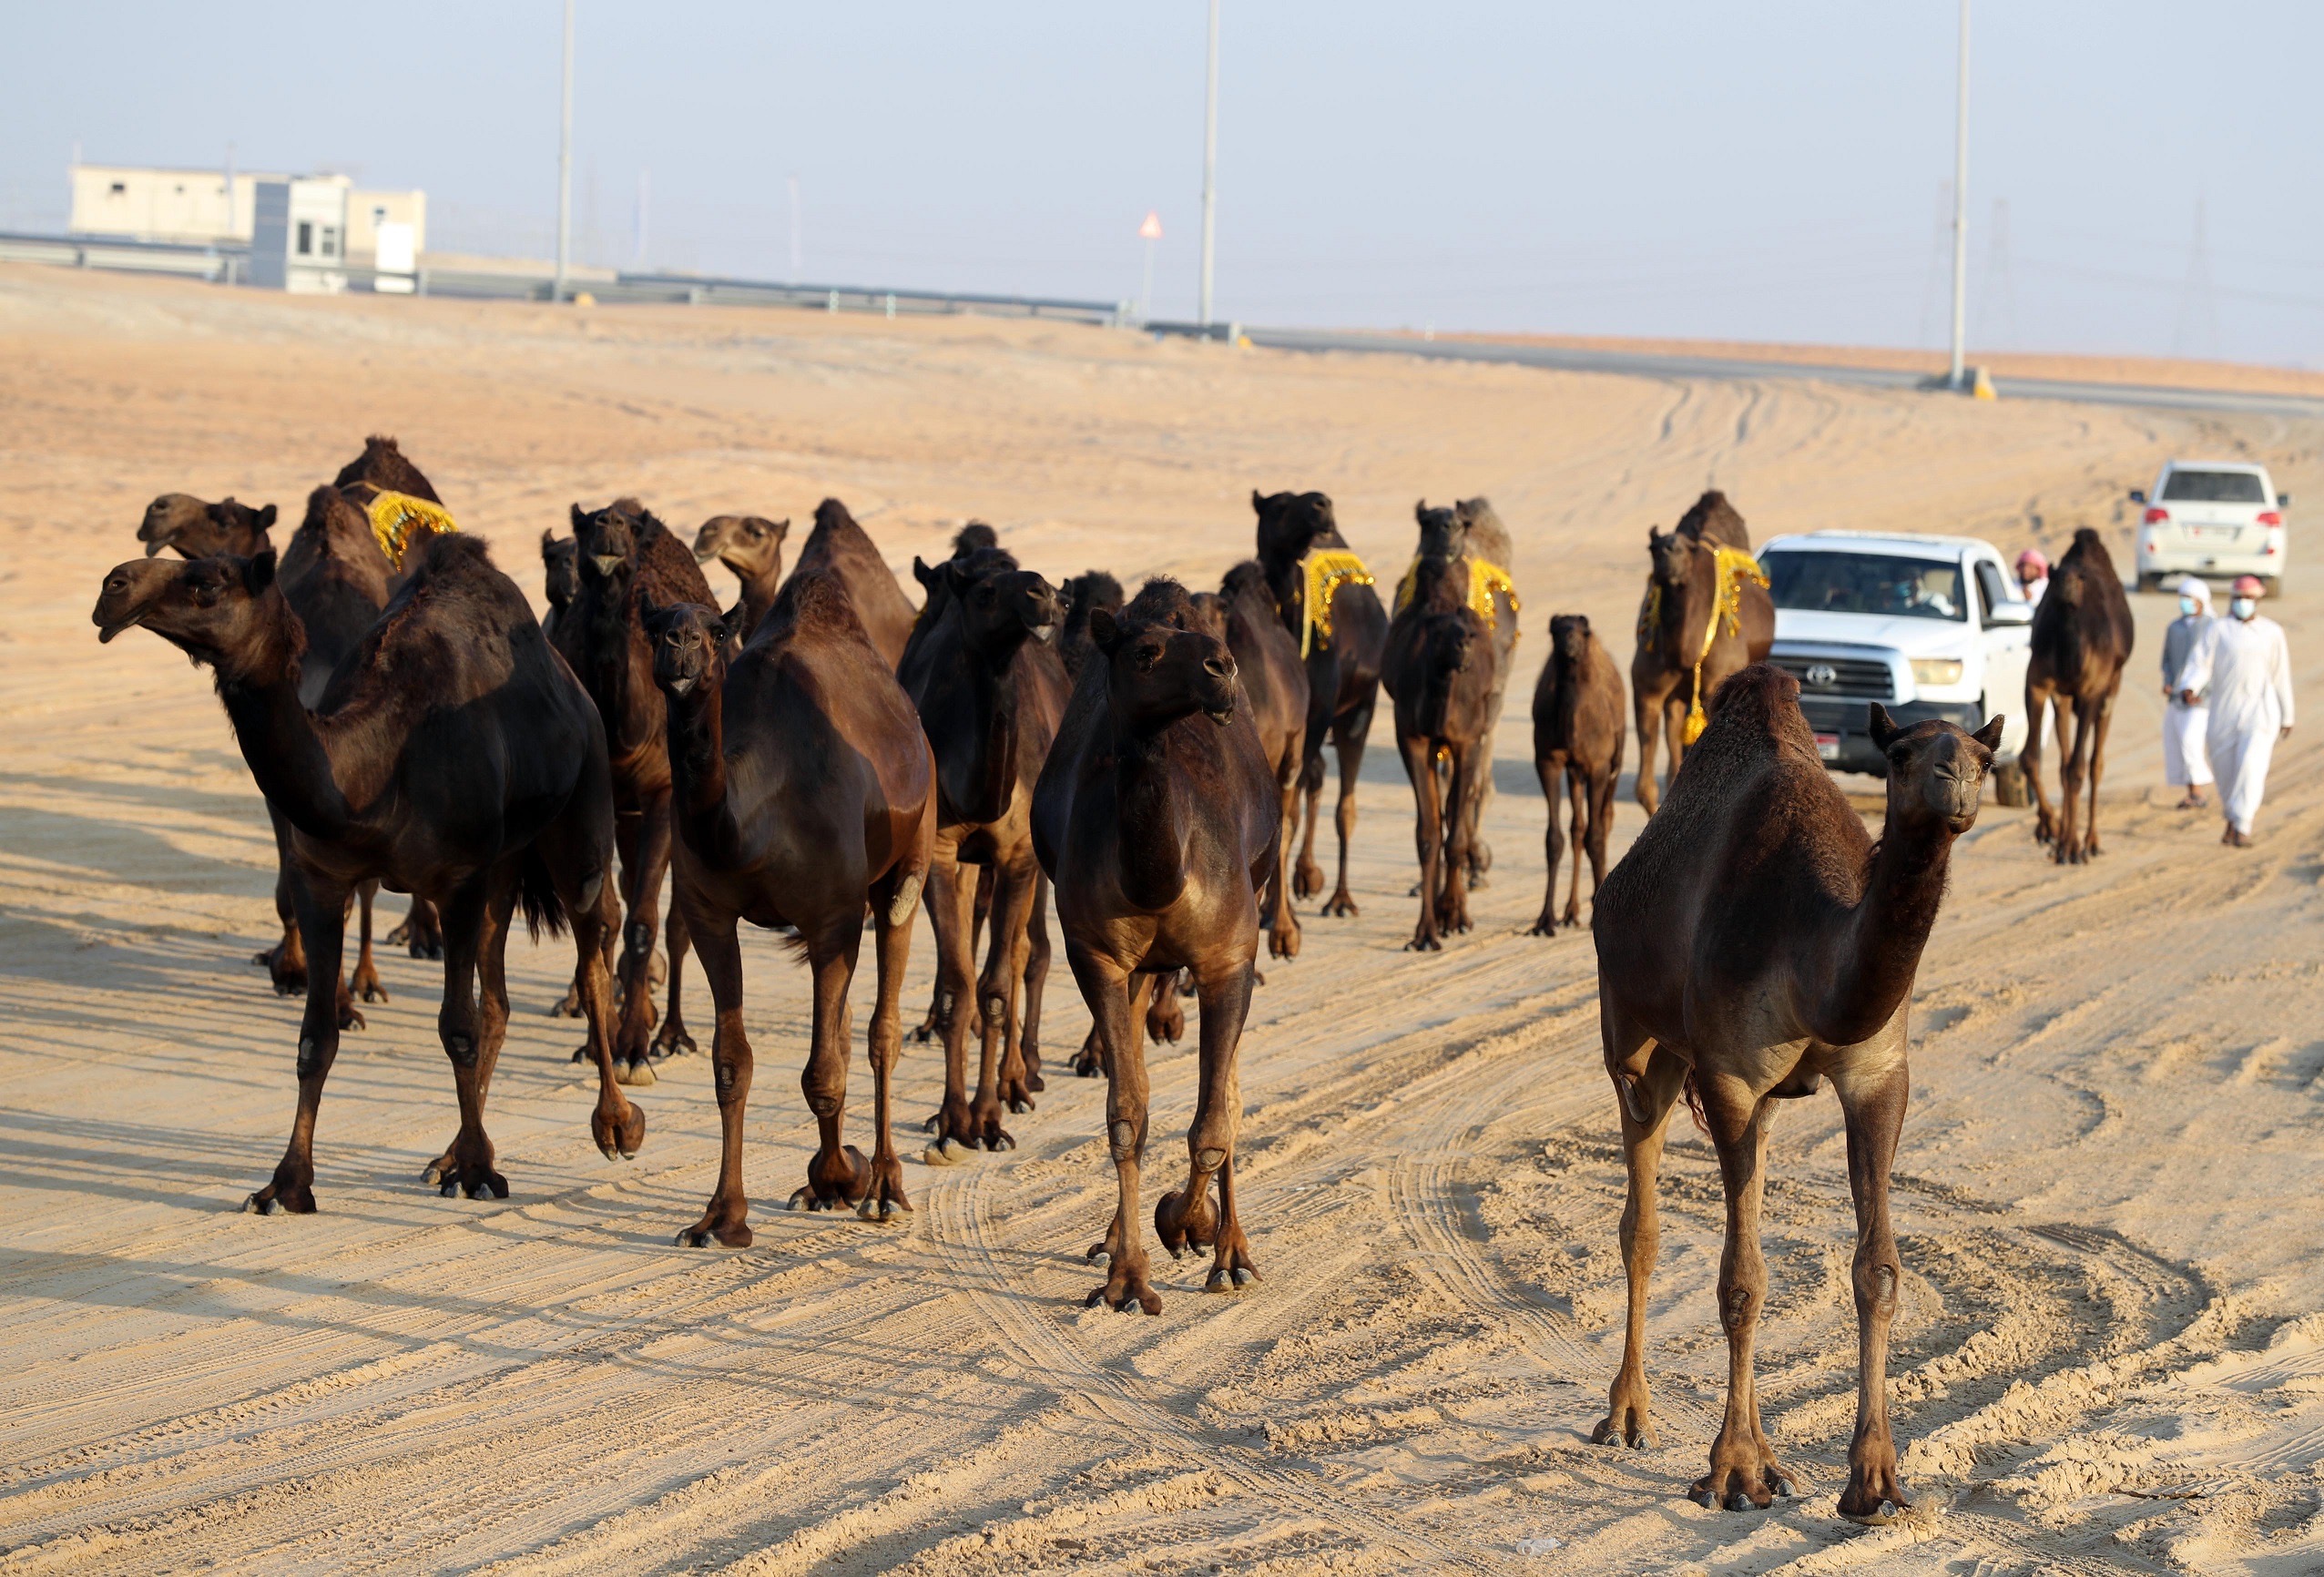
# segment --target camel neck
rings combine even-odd
[[[688,696],[675,697],[664,692],[668,747],[673,784],[673,802],[680,830],[690,847],[709,861],[731,863],[738,842],[737,823],[727,802],[729,785],[723,746],[723,693],[726,671],[723,664],[712,664]]]
[[[1145,731],[1117,717],[1115,727],[1114,768],[1123,891],[1134,907],[1151,912],[1167,909],[1184,890],[1187,816],[1167,749],[1168,725]]]
[[[745,639],[759,627],[771,608],[776,597],[781,575],[781,562],[779,554],[770,565],[760,572],[747,573],[737,571],[741,591],[741,600],[744,616],[741,636]]]
[[[233,679],[220,674],[217,687],[245,758],[268,802],[302,833],[327,841],[343,837],[354,819],[348,799],[337,779],[328,745],[299,696],[300,666],[285,651],[281,660],[267,662],[260,670]],[[282,616],[295,625],[295,616],[285,607]]]
[[[1849,1044],[1869,1038],[1889,1021],[1911,989],[1921,953],[1933,925],[1946,887],[1952,835],[1942,823],[1926,816],[1903,824],[1891,806],[1881,839],[1872,849],[1863,894],[1850,914],[1828,972],[1829,993],[1815,1031],[1830,1043]]]
[[[1011,645],[995,661],[989,656],[970,655],[973,753],[957,786],[961,796],[954,807],[960,821],[982,825],[1005,818],[1017,778],[1017,745],[1021,682],[1017,665],[1022,645]]]

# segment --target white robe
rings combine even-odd
[[[2280,730],[2294,724],[2294,708],[2288,645],[2280,625],[2263,616],[2247,621],[2230,617],[2215,618],[2196,644],[2179,679],[2181,688],[2208,693],[2209,721],[2207,742],[2211,766],[2220,786],[2226,818],[2236,829],[2248,836],[2263,798],[2267,770]]]

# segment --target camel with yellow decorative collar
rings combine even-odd
[[[1707,493],[1670,534],[1649,529],[1650,572],[1642,602],[1631,672],[1634,716],[1640,746],[1635,797],[1651,816],[1660,802],[1654,772],[1657,739],[1668,733],[1669,778],[1676,778],[1687,748],[1700,733],[1719,685],[1733,674],[1767,657],[1774,635],[1774,607],[1756,558],[1726,538],[1742,534],[1742,520],[1717,492]]]

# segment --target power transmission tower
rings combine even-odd
[[[2219,352],[2219,331],[2207,254],[2204,198],[2197,197],[2189,263],[2172,346],[2174,356],[2206,355],[2216,358]]]
[[[2009,239],[2009,203],[2004,198],[1993,200],[1989,254],[1978,312],[1978,339],[1990,349],[2017,349],[2018,334]]]

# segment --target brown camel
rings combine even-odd
[[[1877,844],[1820,764],[1790,676],[1761,664],[1728,678],[1665,805],[1597,891],[1595,912],[1604,1056],[1618,1096],[1629,1185],[1620,1236],[1629,1286],[1626,1349],[1597,1442],[1652,1442],[1643,1351],[1648,1284],[1658,1246],[1655,1182],[1668,1115],[1682,1092],[1691,1092],[1720,1161],[1728,1224],[1717,1294],[1730,1352],[1726,1416],[1694,1498],[1739,1511],[1795,1491],[1762,1431],[1753,1372],[1753,1335],[1768,1293],[1758,1223],[1774,1100],[1810,1095],[1830,1077],[1841,1105],[1859,1233],[1852,1278],[1860,1338],[1857,1420],[1841,1514],[1877,1522],[1905,1505],[1885,1405],[1886,1346],[1902,1277],[1888,1213],[1888,1177],[1907,1103],[1907,1012],[1917,964],[1942,900],[1952,841],[1972,826],[2003,719],[1994,717],[1973,737],[1942,720],[1899,729],[1877,703],[1870,707],[1870,734],[1888,758],[1886,821]]]
[[[839,500],[828,497],[816,507],[814,526],[802,546],[792,574],[827,570],[839,577],[869,637],[892,672],[899,664],[918,616],[871,537]]]
[[[1422,544],[1389,631],[1381,679],[1391,698],[1398,745],[1416,799],[1420,918],[1408,951],[1442,951],[1441,934],[1471,930],[1467,900],[1470,842],[1473,839],[1483,775],[1490,772],[1493,719],[1491,709],[1502,657],[1500,636],[1472,605],[1472,581],[1463,550],[1466,527],[1452,510],[1421,508]],[[1501,626],[1514,626],[1515,609],[1498,611]],[[1450,761],[1449,779],[1439,777],[1439,756]]]
[[[170,493],[158,496],[148,506],[137,534],[149,558],[169,549],[189,559],[225,554],[250,557],[273,546],[268,533],[278,518],[274,504],[255,509],[229,497],[212,504],[188,493]]]
[[[723,655],[729,636],[709,605],[646,606],[657,683],[664,693],[676,794],[675,904],[683,910],[718,1005],[713,1056],[723,1141],[719,1181],[701,1219],[678,1235],[680,1245],[747,1246],[752,1240],[742,1176],[744,1119],[754,1064],[743,1019],[743,973],[736,924],[793,928],[812,977],[812,1044],[801,1087],[819,1124],[821,1145],[790,1205],[812,1210],[854,1206],[867,1220],[911,1209],[892,1138],[892,1074],[901,1049],[899,1002],[913,919],[935,838],[934,764],[916,715],[856,616],[847,585],[829,568],[794,572],[731,665]],[[878,985],[868,1044],[874,1082],[875,1151],[869,1163],[842,1139],[850,1033],[847,998],[860,950],[867,898],[874,922]]]
[[[1002,1123],[1003,1110],[1030,1111],[1039,1078],[1037,1049],[1028,1061],[1019,1019],[1020,987],[1027,985],[1032,911],[1046,894],[1029,830],[1034,788],[1064,709],[1068,684],[1055,651],[1034,635],[1058,620],[1056,596],[1047,582],[999,548],[981,548],[940,568],[950,605],[921,639],[916,687],[906,684],[934,755],[940,822],[925,897],[938,945],[939,991],[954,1010],[943,1015],[947,1084],[943,1105],[929,1124],[937,1139],[926,1154],[933,1163],[956,1162],[967,1148],[1014,1145]],[[973,976],[973,882],[962,880],[962,866],[990,866],[994,877],[987,961],[981,976]],[[965,1063],[968,1015],[959,1011],[973,980],[982,1054],[974,1097],[967,1093]]]
[[[1105,1238],[1090,1254],[1111,1259],[1106,1278],[1087,1301],[1158,1314],[1139,1217],[1139,1175],[1148,1129],[1148,1091],[1134,981],[1185,967],[1194,972],[1199,1000],[1199,1075],[1186,1186],[1163,1195],[1154,1212],[1155,1231],[1175,1257],[1196,1246],[1214,1249],[1207,1287],[1227,1292],[1257,1277],[1236,1205],[1233,1160],[1241,1109],[1236,1064],[1261,927],[1257,893],[1277,865],[1282,819],[1279,787],[1247,712],[1233,656],[1217,637],[1182,627],[1186,594],[1174,582],[1150,581],[1119,617],[1096,611],[1090,632],[1103,660],[1086,665],[1036,790],[1034,819],[1039,859],[1055,882],[1060,922],[1071,967],[1103,1037],[1107,1080],[1106,1134],[1118,1181],[1117,1208]],[[1208,1185],[1217,1176],[1219,1204],[1213,1209]]]
[[[1324,916],[1354,916],[1359,911],[1347,884],[1350,847],[1356,823],[1356,784],[1380,687],[1389,618],[1370,575],[1363,573],[1338,528],[1331,501],[1322,493],[1258,494],[1251,498],[1257,516],[1257,553],[1288,629],[1300,643],[1310,689],[1300,786],[1307,797],[1305,829],[1294,872],[1294,895],[1306,899],[1322,892],[1322,872],[1313,858],[1324,774],[1320,751],[1328,736],[1338,757],[1340,789],[1335,815],[1340,850],[1338,885],[1318,911]],[[1337,566],[1320,579],[1319,606],[1309,610],[1307,567],[1310,560]],[[1317,555],[1346,555],[1333,561]]]
[[[553,632],[557,619],[579,598],[578,542],[575,537],[557,538],[552,530],[544,529],[541,540],[541,551],[544,566],[545,595],[551,609],[543,621],[544,630]]]
[[[1289,850],[1295,825],[1299,779],[1306,759],[1304,732],[1309,711],[1306,666],[1300,660],[1296,639],[1287,632],[1262,565],[1247,560],[1228,570],[1216,595],[1193,598],[1210,634],[1224,641],[1235,659],[1250,717],[1280,786],[1284,831],[1279,842],[1279,869],[1271,879],[1262,909],[1268,919],[1270,956],[1290,959],[1298,955],[1301,931],[1291,907]]]
[[[1465,526],[1467,554],[1512,578],[1505,595],[1495,592],[1495,604],[1504,605],[1511,616],[1494,627],[1495,639],[1502,649],[1502,660],[1496,673],[1497,684],[1490,704],[1495,729],[1503,715],[1507,687],[1515,670],[1514,650],[1519,636],[1514,575],[1514,540],[1487,497],[1480,496],[1456,502],[1452,511]],[[1489,765],[1481,780],[1477,831],[1473,835],[1469,856],[1469,885],[1473,890],[1486,887],[1493,852],[1482,831],[1483,816],[1496,791]]]
[[[1649,529],[1650,571],[1642,603],[1631,669],[1632,706],[1641,750],[1634,795],[1651,817],[1660,799],[1654,777],[1656,742],[1667,729],[1670,776],[1674,779],[1684,758],[1689,725],[1728,676],[1766,658],[1774,639],[1774,605],[1755,564],[1722,569],[1721,552],[1748,554],[1748,538],[1742,521],[1722,493],[1706,492],[1669,535]]]
[[[693,550],[698,563],[717,560],[738,577],[741,591],[741,602],[721,620],[738,642],[745,642],[772,605],[781,579],[781,550],[790,527],[790,520],[773,521],[755,515],[722,514],[706,521],[698,530]]]
[[[2029,729],[2021,755],[2037,809],[2035,837],[2052,847],[2057,863],[2079,863],[2101,852],[2096,825],[2096,806],[2112,712],[2135,638],[2133,618],[2122,582],[2097,532],[2084,526],[2051,573],[2048,590],[2035,611],[2026,682]],[[2055,815],[2040,777],[2044,735],[2054,715],[2061,755],[2062,802]],[[2084,776],[2088,785],[2087,827],[2078,824]],[[2066,745],[2069,712],[2073,722],[2073,741]]]
[[[1546,836],[1546,884],[1543,907],[1530,934],[1550,937],[1555,933],[1557,877],[1565,848],[1559,826],[1558,788],[1561,777],[1570,795],[1575,868],[1562,921],[1569,927],[1580,923],[1581,865],[1585,852],[1591,867],[1593,894],[1605,880],[1605,852],[1625,741],[1624,687],[1617,665],[1594,634],[1585,615],[1558,615],[1550,623],[1551,652],[1538,680],[1532,706],[1535,765],[1549,811]]]
[[[645,1119],[617,1086],[607,1028],[611,1014],[597,933],[600,891],[611,870],[612,811],[603,728],[586,694],[547,646],[525,598],[471,535],[427,541],[403,585],[312,709],[301,696],[305,631],[277,581],[275,555],[124,563],[107,575],[93,616],[103,641],[141,625],[214,669],[219,694],[258,785],[289,828],[287,865],[310,970],[298,1048],[299,1106],[286,1154],[247,1209],[314,1210],[312,1140],[321,1097],[339,1044],[335,1001],[346,900],[356,884],[381,881],[433,900],[445,921],[445,986],[438,1026],[459,1099],[460,1129],[425,1176],[445,1192],[506,1198],[483,1113],[508,1017],[504,951],[517,909],[533,928],[570,926],[587,983],[591,1044],[600,1080],[592,1134],[607,1158],[637,1153]]]
[[[669,864],[671,782],[663,695],[653,679],[653,652],[641,620],[643,604],[713,605],[709,590],[689,551],[634,497],[596,511],[570,510],[580,566],[580,596],[552,631],[556,646],[581,680],[605,720],[613,780],[626,924],[619,972],[621,1017],[615,1042],[625,1084],[655,1084],[649,1057],[697,1049],[681,1019],[683,961],[688,943],[682,912],[673,904],[665,927],[668,1002],[657,1033],[652,998],[652,972],[662,884]]]
[[[1088,632],[1092,614],[1100,609],[1117,616],[1127,600],[1120,581],[1110,574],[1096,569],[1066,579],[1058,589],[1065,609],[1056,639],[1056,649],[1069,677],[1076,679],[1096,646]]]

